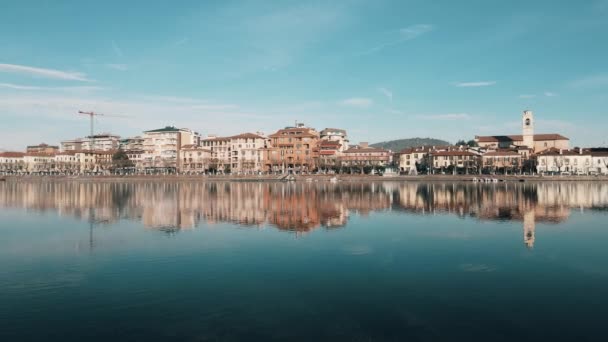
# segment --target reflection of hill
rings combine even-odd
[[[122,219],[141,220],[146,227],[171,231],[196,227],[201,221],[208,223],[229,222],[246,226],[258,226],[269,224],[283,230],[306,232],[320,227],[337,228],[345,226],[351,211],[365,216],[370,212],[389,209],[421,214],[446,213],[477,218],[483,220],[508,220],[558,223],[567,220],[571,208],[602,210],[608,206],[608,184],[592,183],[541,183],[537,184],[517,183],[482,184],[448,183],[342,183],[338,184],[284,183],[193,183],[178,182],[130,183],[102,183],[59,182],[55,183],[0,183],[0,207],[13,207],[44,211],[51,211],[85,220],[113,222]],[[533,231],[532,223],[529,230]]]

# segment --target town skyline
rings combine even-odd
[[[139,135],[142,130],[165,126],[188,127],[203,134],[232,135],[244,132],[271,132],[299,121],[313,127],[339,127],[347,130],[353,142],[366,141],[372,143],[411,137],[433,137],[453,142],[476,136],[519,132],[517,114],[528,108],[536,113],[538,133],[560,132],[571,138],[574,146],[606,146],[605,128],[608,123],[608,71],[605,65],[608,49],[601,43],[608,32],[608,1],[590,0],[577,4],[515,1],[504,7],[482,1],[427,3],[423,1],[342,1],[333,3],[288,1],[261,3],[253,2],[156,4],[139,16],[139,5],[110,2],[77,6],[61,1],[45,4],[25,1],[8,3],[0,18],[0,42],[4,45],[0,61],[0,122],[4,130],[0,150],[21,150],[30,143],[57,143],[63,139],[88,135],[88,121],[76,113],[81,110],[128,117],[99,119],[95,133],[108,132],[125,137]]]

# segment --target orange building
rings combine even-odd
[[[318,156],[318,143],[320,139],[320,135],[315,129],[307,127],[302,124],[298,124],[297,127],[288,127],[280,130],[269,136],[272,147],[264,150],[264,159],[265,171],[276,173],[302,173],[309,172],[315,169]]]

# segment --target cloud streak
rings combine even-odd
[[[386,88],[382,87],[378,88],[378,90],[385,96],[389,99],[390,102],[394,101],[393,100],[393,92]]]
[[[350,107],[359,108],[361,109],[370,107],[373,103],[373,100],[372,100],[368,98],[349,98],[341,101],[340,102],[341,105]]]
[[[494,81],[476,81],[472,82],[459,82],[455,84],[457,88],[458,87],[483,87],[492,86],[496,84],[498,82]]]
[[[119,57],[123,57],[124,55],[122,50],[114,40],[111,41],[112,48],[115,54]]]
[[[84,73],[68,71],[64,71],[52,69],[41,68],[21,65],[9,64],[0,64],[0,72],[13,73],[20,74],[37,77],[41,77],[53,79],[64,80],[68,80],[89,82],[92,81],[88,79]]]
[[[12,89],[12,90],[35,91],[90,91],[101,90],[105,89],[101,87],[89,86],[83,86],[61,87],[44,87],[36,86],[22,85],[10,83],[0,83],[0,88]]]
[[[417,38],[424,34],[434,30],[434,26],[429,24],[418,24],[399,29],[396,35],[393,32],[392,39],[379,44],[363,52],[359,53],[359,55],[363,55],[372,54],[377,52],[385,48],[398,45]]]

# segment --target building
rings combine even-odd
[[[318,168],[324,171],[335,170],[340,168],[340,158],[342,155],[343,148],[340,142],[336,140],[320,140],[318,144],[319,155],[318,162]]]
[[[210,150],[204,149],[194,144],[189,145],[183,145],[180,156],[180,169],[182,173],[193,174],[201,174],[206,173],[209,169],[212,154]]]
[[[21,174],[26,172],[26,168],[24,160],[25,153],[19,152],[0,152],[0,175],[4,175]]]
[[[318,143],[320,139],[319,133],[314,128],[306,127],[303,123],[299,123],[296,127],[286,127],[269,136],[271,147],[264,152],[264,171],[275,173],[304,173],[313,171],[316,167],[316,163],[318,156]]]
[[[582,175],[596,174],[600,174],[604,175],[608,174],[608,149],[597,148],[587,149],[582,149],[578,148],[565,150],[552,148],[537,155],[537,171],[540,173],[562,173]]]
[[[29,174],[50,174],[54,171],[55,167],[55,154],[37,153],[25,153],[23,159],[25,166],[25,171]]]
[[[178,172],[179,162],[178,164],[180,150],[185,145],[193,145],[194,134],[191,130],[183,128],[178,128],[171,126],[167,126],[163,128],[145,131],[143,137],[144,141],[143,145],[144,155],[144,166],[147,173],[169,173]]]
[[[121,140],[120,139],[119,148],[125,151],[134,150],[143,150],[144,142],[144,138],[139,136],[135,136],[137,137],[126,138]]]
[[[211,158],[209,167],[211,172],[218,173],[229,173],[230,171],[231,160],[230,157],[230,137],[218,137],[214,135],[210,135],[206,138],[201,140],[201,144],[204,149],[211,151]]]
[[[362,170],[366,167],[370,167],[387,166],[391,160],[391,151],[379,148],[370,147],[367,142],[363,142],[356,146],[352,147],[345,151],[344,151],[340,159],[342,167],[359,168]]]
[[[95,135],[91,136],[88,136],[84,138],[78,138],[71,140],[66,140],[61,142],[61,151],[97,150],[104,151],[114,150],[118,149],[120,145],[120,136],[107,133],[103,133]]]
[[[419,170],[423,170],[427,171],[428,164],[428,158],[429,152],[433,151],[437,151],[447,149],[447,147],[441,147],[421,146],[419,147],[414,147],[405,149],[397,153],[398,157],[399,170],[403,173],[412,175],[413,174],[417,174]]]
[[[429,152],[429,163],[431,166],[433,171],[438,171],[443,172],[447,171],[456,173],[458,169],[464,170],[467,174],[470,170],[475,168],[477,164],[478,155],[465,149],[456,149],[458,150],[434,151]]]
[[[349,149],[349,142],[346,130],[342,129],[332,128],[326,128],[320,132],[320,139],[323,141],[333,142],[337,142],[340,146],[339,147],[339,152],[345,151]]]
[[[59,152],[59,146],[53,146],[43,143],[42,143],[38,145],[33,145],[27,146],[26,151],[28,153],[45,153],[50,154]]]
[[[535,154],[551,148],[564,149],[569,149],[569,139],[559,134],[554,133],[550,134],[535,134],[534,127],[534,117],[532,111],[527,110],[523,112],[522,121],[522,135],[506,135],[484,136],[476,136],[475,141],[481,148],[502,149],[520,147],[526,147],[531,149]]]
[[[55,154],[55,171],[60,174],[76,174],[80,171],[79,168],[79,163],[76,157],[76,151],[66,151],[60,152]]]
[[[523,161],[524,157],[518,152],[514,150],[497,150],[488,152],[482,155],[482,167],[492,173],[500,170],[504,172],[512,171],[520,169],[523,165]]]
[[[236,174],[254,174],[263,171],[263,149],[268,148],[268,138],[264,137],[262,133],[252,134],[254,133],[245,133],[230,137],[230,161],[231,173]]]

